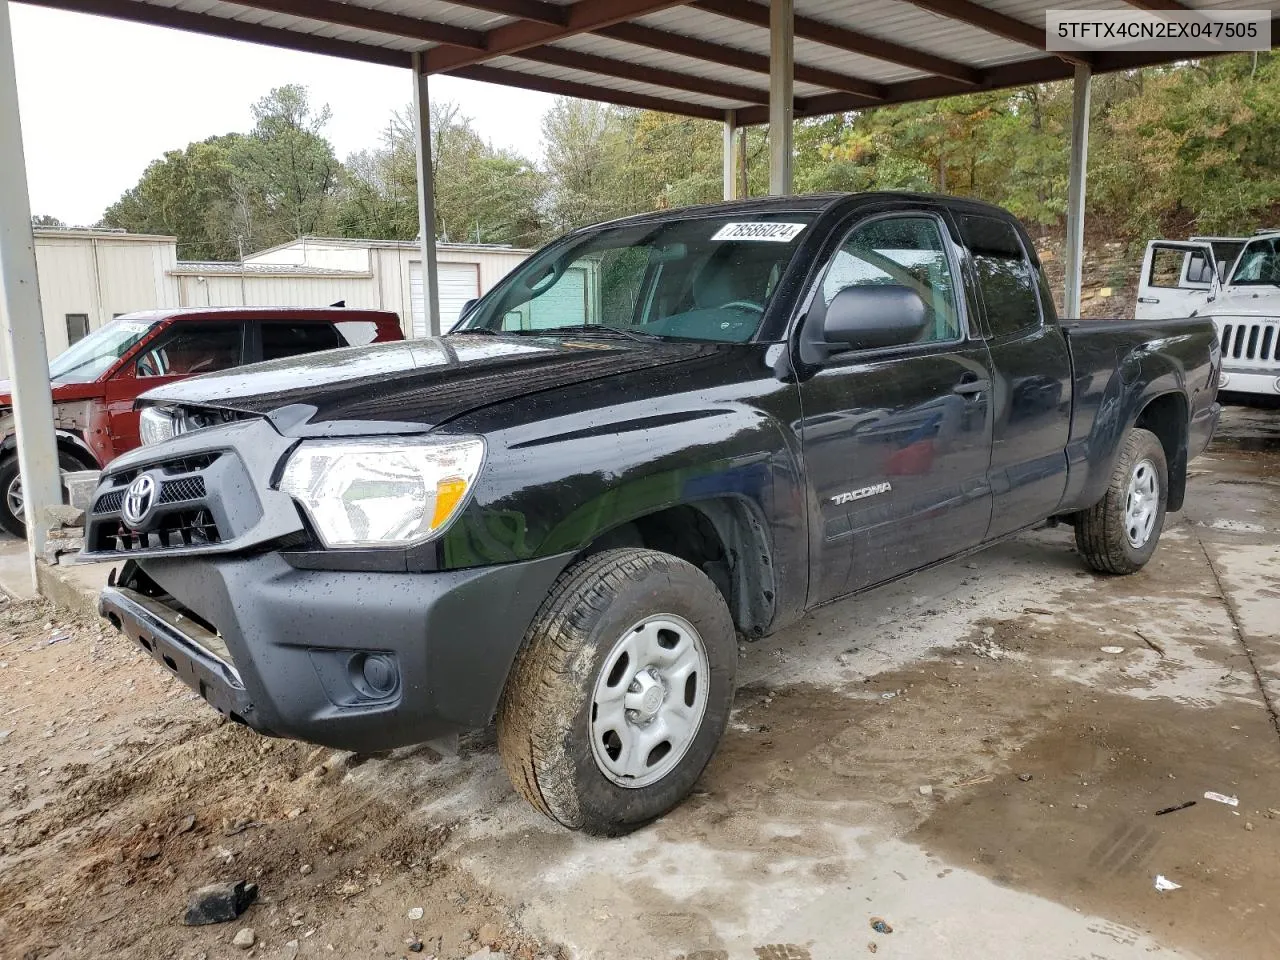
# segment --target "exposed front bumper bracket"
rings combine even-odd
[[[197,623],[136,591],[118,586],[108,586],[102,591],[99,602],[100,613],[219,712],[233,719],[253,726],[253,704],[220,638]]]

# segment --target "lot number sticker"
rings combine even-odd
[[[715,233],[711,239],[717,241],[755,241],[788,243],[801,233],[808,225],[800,223],[747,222],[726,224]]]

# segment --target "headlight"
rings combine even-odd
[[[156,407],[146,407],[141,411],[139,419],[139,433],[142,444],[147,445],[161,442],[172,438],[177,432],[174,419],[166,410]]]
[[[404,545],[429,538],[441,531],[456,514],[480,471],[484,456],[484,441],[478,437],[437,438],[420,437],[304,441],[288,458],[278,489],[291,495],[304,509],[327,547]]]

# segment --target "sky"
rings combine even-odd
[[[330,104],[333,116],[325,132],[342,160],[355,151],[376,146],[391,113],[412,101],[412,78],[408,71],[14,3],[10,4],[27,172],[33,214],[50,214],[72,225],[90,225],[139,178],[148,164],[165,152],[214,135],[251,128],[250,105],[276,86],[297,82],[309,88],[313,105]],[[535,158],[541,155],[541,117],[554,100],[551,96],[443,76],[431,80],[431,99],[456,101],[484,139]]]

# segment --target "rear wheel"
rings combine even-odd
[[[0,461],[0,527],[17,538],[25,538],[24,501],[17,454],[13,453]],[[88,465],[69,451],[59,450],[59,466],[62,471],[74,471],[97,469],[97,464]],[[66,493],[65,489],[63,495],[65,501]]]
[[[1154,553],[1161,533],[1166,512],[1168,468],[1163,447],[1158,437],[1146,429],[1132,429],[1125,438],[1113,475],[1104,497],[1089,510],[1082,511],[1076,516],[1075,529],[1077,548],[1088,564],[1096,571],[1117,574],[1132,573],[1142,568]]]
[[[531,626],[514,665],[498,711],[498,737],[501,756],[514,786],[535,808],[564,826],[606,836],[628,833],[668,811],[687,795],[710,759],[723,734],[731,707],[737,648],[735,632],[725,601],[709,578],[691,564],[670,555],[642,548],[602,551],[578,563],[560,576]]]

